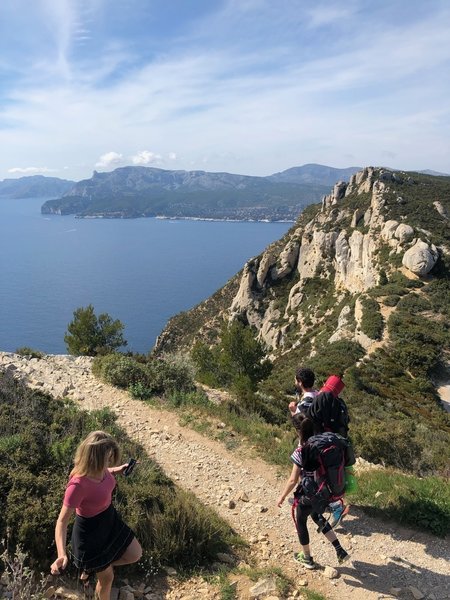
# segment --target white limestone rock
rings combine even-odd
[[[260,579],[255,585],[250,588],[249,593],[251,598],[257,598],[266,596],[277,591],[276,582],[272,579]]]
[[[437,211],[444,219],[448,219],[449,217],[446,209],[442,204],[441,202],[437,201],[435,201],[434,203],[433,201],[433,205]]]
[[[316,229],[306,231],[302,237],[298,262],[298,270],[301,279],[315,277],[319,266],[323,266],[324,260],[333,258],[335,250],[335,243],[339,233],[334,231],[330,232],[326,232]]]
[[[277,264],[272,268],[271,273],[272,279],[276,280],[281,279],[290,274],[297,264],[300,250],[300,243],[298,239],[294,239],[289,241],[286,246],[280,254]]]
[[[394,237],[398,239],[400,243],[404,243],[409,241],[413,238],[414,234],[414,229],[410,226],[406,224],[400,224],[397,228],[394,233]]]
[[[378,279],[378,273],[375,267],[375,252],[377,249],[376,239],[369,234],[362,234],[359,230],[354,230],[351,236],[347,239],[345,231],[341,231],[336,241],[335,264],[336,271],[335,280],[336,287],[342,287],[353,293],[363,291],[375,286]]]
[[[245,264],[241,278],[239,289],[231,304],[230,310],[231,314],[239,314],[245,311],[253,301],[253,295],[252,290],[256,277],[254,262],[253,260]]]
[[[259,286],[262,287],[264,284],[268,271],[275,265],[276,261],[276,257],[273,252],[270,248],[265,251],[261,259],[257,273],[256,278]]]
[[[339,315],[337,328],[335,332],[329,339],[329,343],[340,341],[342,339],[349,339],[353,337],[353,333],[350,329],[351,309],[349,305],[344,306]]]
[[[391,240],[394,236],[396,231],[399,226],[398,222],[394,220],[390,220],[386,221],[382,230],[381,233],[382,238],[386,240]]]
[[[354,229],[356,227],[363,216],[364,215],[364,211],[363,210],[358,208],[359,209],[356,209],[353,215],[351,223],[351,227]]]
[[[430,245],[419,239],[414,245],[405,252],[402,260],[402,264],[413,273],[419,276],[424,276],[428,274],[437,262],[439,254],[436,247],[432,244]]]

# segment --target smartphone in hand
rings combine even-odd
[[[128,465],[123,472],[123,473],[125,476],[129,476],[132,472],[137,462],[137,460],[133,458],[130,458],[128,462]]]

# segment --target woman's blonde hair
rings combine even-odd
[[[82,441],[78,447],[75,455],[74,466],[70,475],[85,476],[94,476],[102,473],[109,466],[117,465],[119,461],[119,449],[117,443],[111,435],[103,431],[93,431]]]

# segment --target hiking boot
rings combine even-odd
[[[341,564],[348,560],[349,559],[349,555],[343,548],[339,548],[337,551],[337,555],[338,563]]]
[[[316,568],[316,566],[312,557],[311,557],[306,558],[303,552],[297,552],[299,553],[294,553],[294,560],[298,563],[302,565],[306,568],[311,570]]]
[[[338,506],[332,510],[332,513],[329,522],[331,528],[333,529],[337,527],[342,521],[345,515],[347,515],[349,511],[349,506],[345,506],[345,508],[341,505]]]

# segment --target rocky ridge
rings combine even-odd
[[[297,588],[288,598],[299,598],[301,588],[307,587],[320,592],[329,600],[352,598],[356,600],[409,599],[443,600],[450,597],[447,575],[449,551],[446,541],[369,518],[354,508],[338,534],[343,544],[351,553],[352,563],[337,568],[331,546],[316,534],[312,533],[312,544],[321,569],[306,573],[292,561],[292,552],[298,548],[288,506],[280,510],[274,505],[286,474],[254,457],[248,449],[239,454],[228,451],[222,443],[207,438],[178,424],[173,413],[154,409],[130,397],[127,393],[100,382],[91,375],[91,358],[48,355],[41,359],[31,359],[10,353],[0,353],[0,369],[7,370],[33,387],[56,396],[71,396],[83,409],[96,409],[107,406],[117,413],[119,424],[124,427],[129,435],[141,443],[147,453],[158,461],[170,477],[183,487],[192,491],[206,504],[213,506],[250,544],[250,554],[260,566],[278,566],[293,579]],[[165,590],[155,589],[155,582],[143,582],[134,586],[124,583],[114,594],[123,600],[142,598],[149,600],[183,600],[220,597],[217,588],[200,578],[180,583],[172,573],[167,580]],[[269,579],[252,585],[236,576],[235,583],[238,598],[280,598]],[[186,451],[180,455],[180,443]],[[225,562],[230,558],[217,557]]]
[[[203,338],[216,329],[220,320],[240,319],[255,328],[258,336],[273,353],[286,352],[297,344],[308,327],[314,328],[325,316],[312,313],[309,304],[308,285],[314,280],[327,286],[337,305],[348,297],[340,316],[341,332],[344,321],[352,322],[352,328],[346,327],[345,337],[358,341],[360,336],[352,299],[361,297],[369,290],[379,284],[382,278],[400,269],[408,278],[424,278],[429,274],[442,254],[448,252],[448,248],[435,246],[431,232],[410,224],[408,194],[417,187],[412,175],[368,167],[351,176],[349,183],[337,182],[330,194],[323,197],[321,205],[313,214],[307,209],[284,238],[271,245],[259,256],[249,260],[242,269],[238,289],[228,305],[222,305],[221,311],[212,318],[205,318],[195,339]],[[175,346],[192,344],[192,337],[180,331],[175,317],[158,338],[156,351],[170,350]],[[448,220],[446,209],[442,202],[434,202],[426,209],[436,214],[442,222]],[[186,314],[201,313],[204,303]],[[284,298],[276,290],[286,289]],[[390,218],[394,208],[398,218]],[[366,339],[365,347],[370,346]]]

